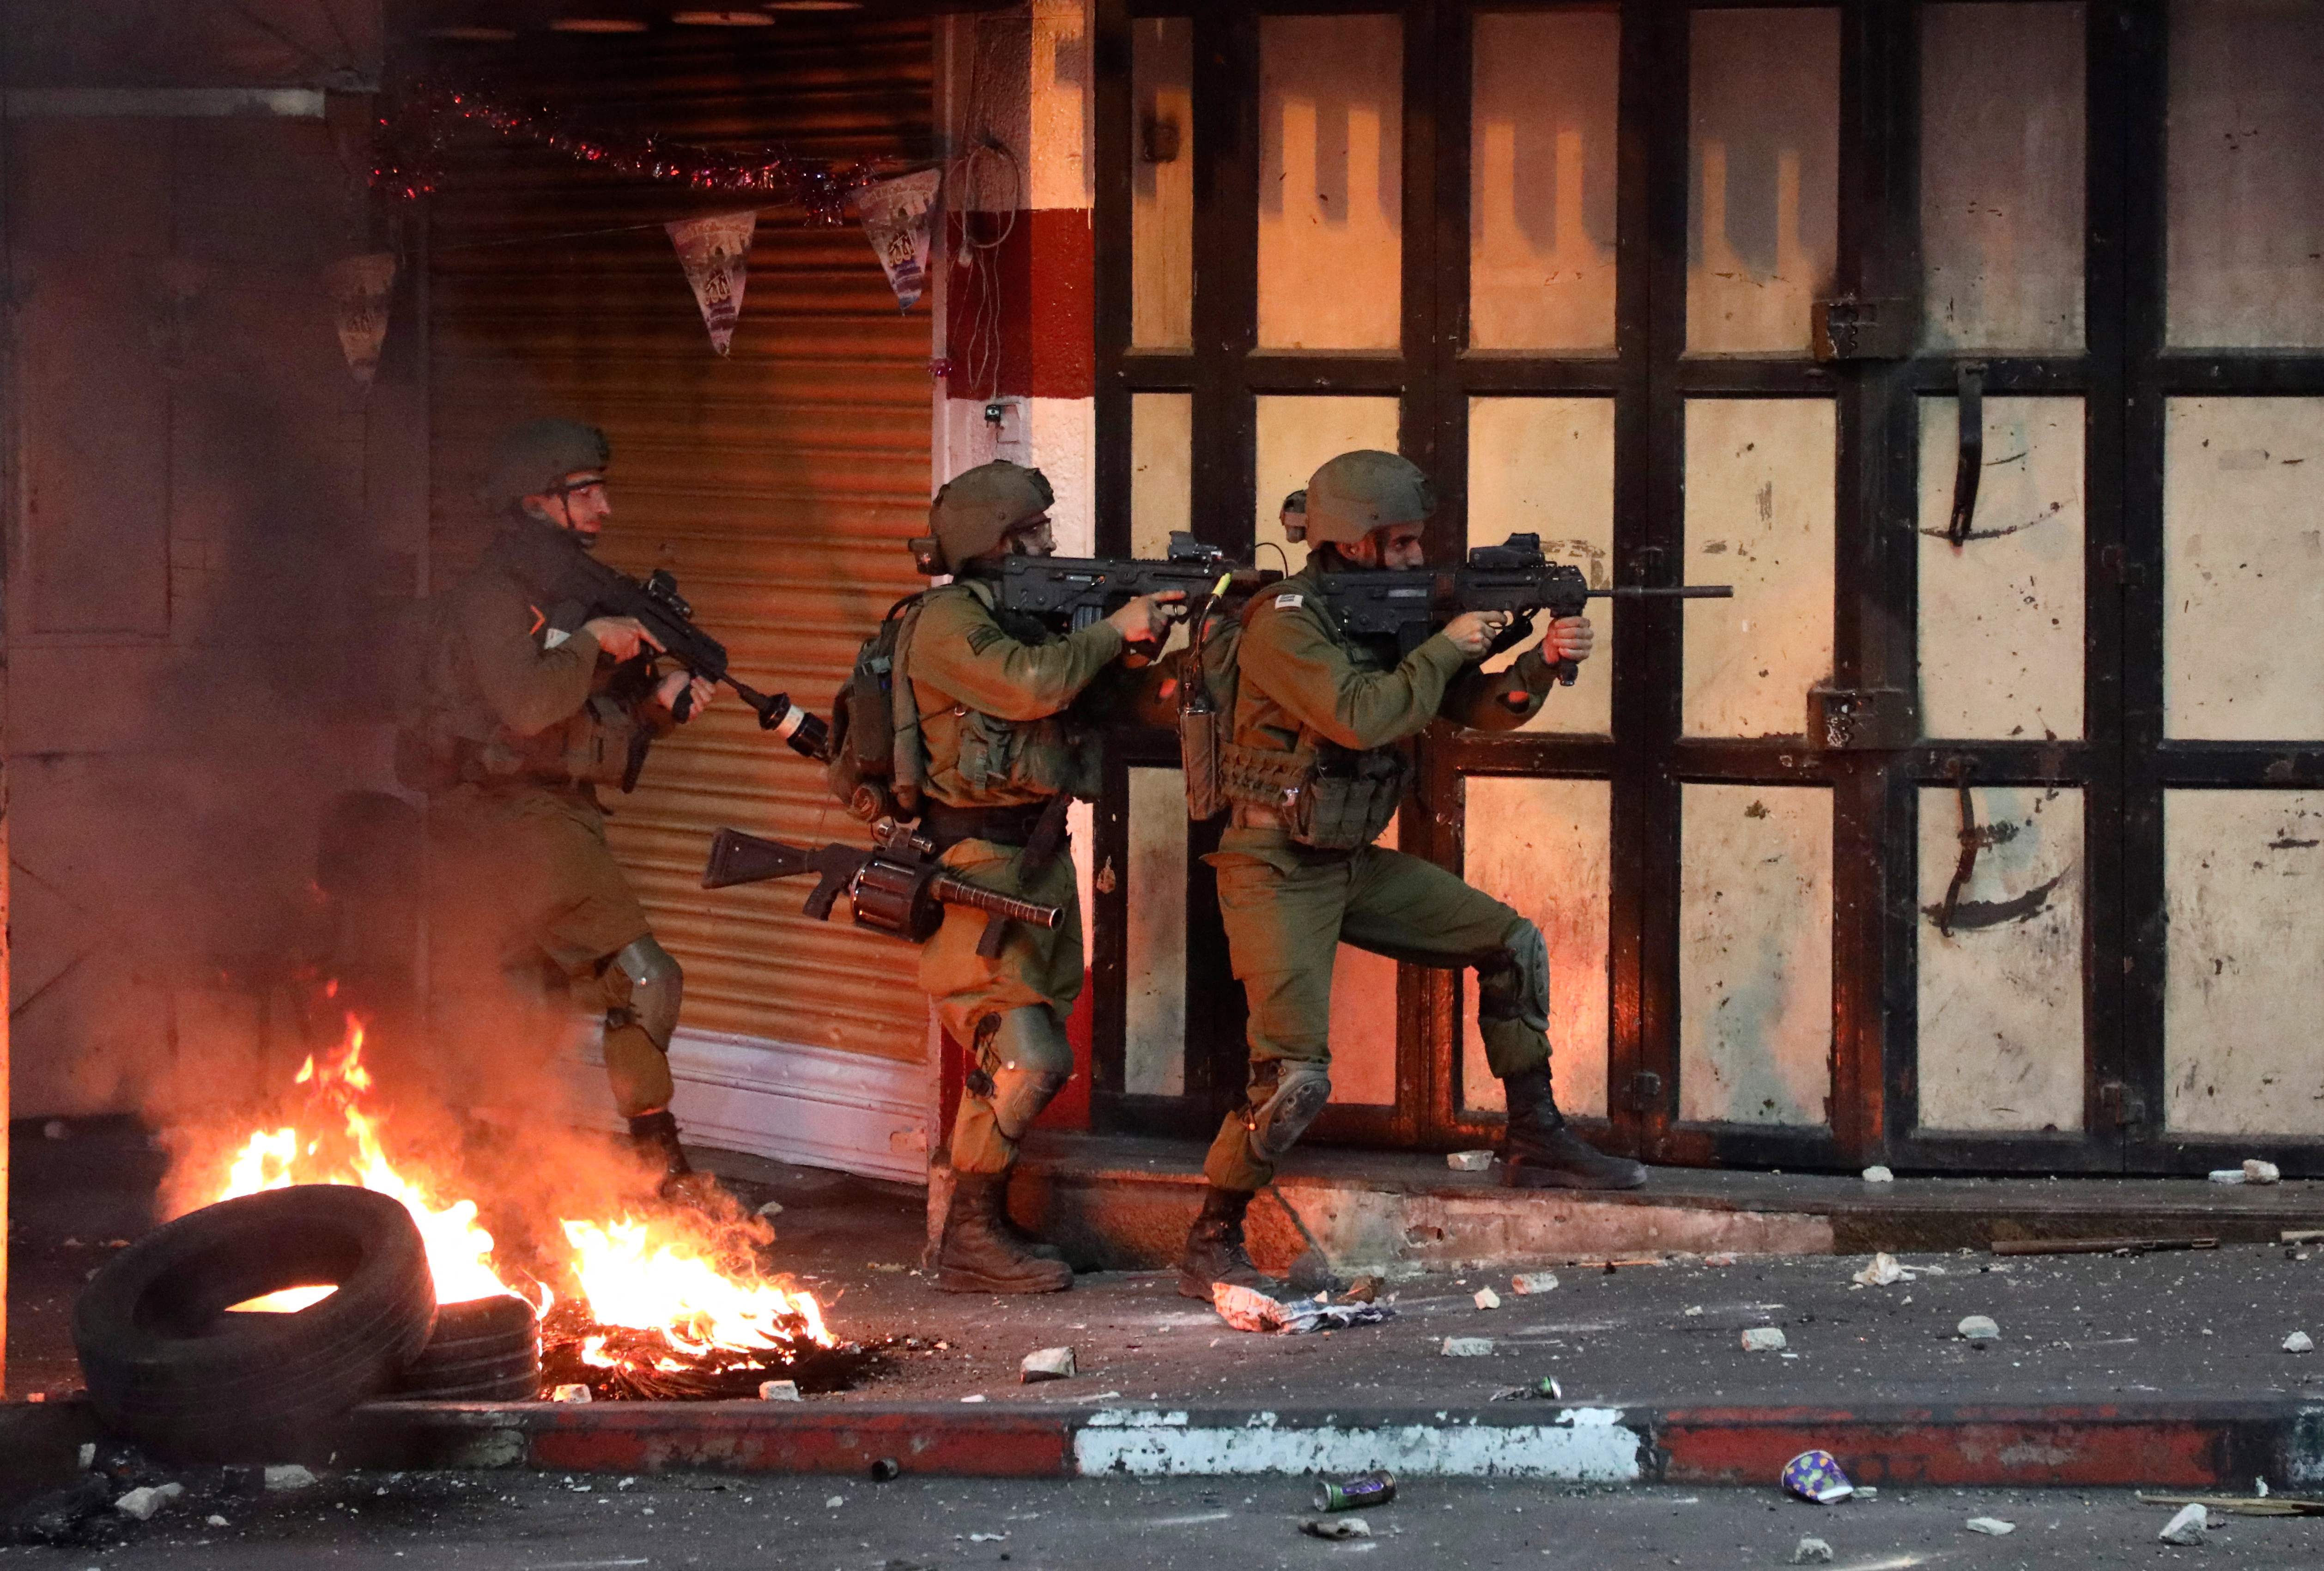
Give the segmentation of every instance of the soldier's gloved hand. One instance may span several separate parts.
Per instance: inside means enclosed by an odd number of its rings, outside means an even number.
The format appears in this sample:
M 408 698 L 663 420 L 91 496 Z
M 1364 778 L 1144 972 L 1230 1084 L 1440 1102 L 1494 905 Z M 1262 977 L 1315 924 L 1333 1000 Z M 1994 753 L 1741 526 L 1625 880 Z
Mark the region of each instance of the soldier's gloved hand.
M 1172 590 L 1130 599 L 1106 619 L 1132 644 L 1156 643 L 1167 637 L 1172 624 L 1185 615 L 1185 592 Z
M 1541 645 L 1549 660 L 1579 661 L 1589 658 L 1594 648 L 1594 628 L 1586 617 L 1576 616 L 1554 620 Z
M 1509 621 L 1508 614 L 1499 611 L 1462 612 L 1447 623 L 1442 631 L 1466 659 L 1473 661 L 1484 658 L 1496 638 Z
M 634 658 L 642 647 L 659 651 L 662 646 L 637 619 L 625 616 L 595 617 L 585 623 L 580 631 L 593 635 L 603 652 L 617 663 Z
M 707 707 L 715 692 L 715 684 L 679 669 L 662 677 L 653 696 L 659 705 L 684 721 L 689 721 L 699 715 Z M 683 714 L 679 715 L 680 696 L 691 693 L 690 701 Z

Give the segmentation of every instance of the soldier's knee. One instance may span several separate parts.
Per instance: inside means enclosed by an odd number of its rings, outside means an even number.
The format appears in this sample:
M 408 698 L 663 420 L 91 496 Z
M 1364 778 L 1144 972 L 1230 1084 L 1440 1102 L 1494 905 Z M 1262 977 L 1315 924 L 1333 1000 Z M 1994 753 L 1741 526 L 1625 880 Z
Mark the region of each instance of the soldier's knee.
M 982 1017 L 974 1040 L 978 1063 L 973 1076 L 975 1089 L 990 1101 L 996 1128 L 1010 1142 L 1019 1141 L 1070 1077 L 1074 1066 L 1070 1043 L 1051 1010 L 1035 1004 Z
M 677 1025 L 682 999 L 683 979 L 682 966 L 650 933 L 620 949 L 612 958 L 610 965 L 628 981 L 628 1001 L 609 1012 L 638 1024 L 659 1049 L 667 1052 Z
M 1478 966 L 1480 1020 L 1523 1020 L 1545 1030 L 1549 1001 L 1549 966 L 1545 941 L 1536 925 L 1517 916 L 1504 932 L 1500 948 Z

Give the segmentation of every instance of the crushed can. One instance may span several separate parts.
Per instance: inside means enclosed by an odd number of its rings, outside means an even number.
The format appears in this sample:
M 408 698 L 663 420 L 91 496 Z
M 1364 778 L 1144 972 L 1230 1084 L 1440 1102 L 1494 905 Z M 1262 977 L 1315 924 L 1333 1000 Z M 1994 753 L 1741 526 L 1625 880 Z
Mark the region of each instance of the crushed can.
M 1850 1497 L 1855 1489 L 1833 1456 L 1828 1451 L 1810 1450 L 1794 1456 L 1784 1465 L 1780 1478 L 1784 1487 L 1794 1496 L 1818 1503 L 1834 1503 Z
M 1389 1502 L 1396 1497 L 1396 1483 L 1392 1474 L 1383 1470 L 1355 1474 L 1341 1480 L 1318 1478 L 1314 1492 L 1315 1509 L 1326 1512 L 1363 1509 Z

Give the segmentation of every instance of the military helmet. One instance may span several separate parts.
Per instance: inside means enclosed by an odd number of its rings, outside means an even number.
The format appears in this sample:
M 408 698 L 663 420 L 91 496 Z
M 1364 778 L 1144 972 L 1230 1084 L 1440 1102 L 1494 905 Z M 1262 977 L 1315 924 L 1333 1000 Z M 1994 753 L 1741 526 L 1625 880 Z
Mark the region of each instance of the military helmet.
M 491 512 L 512 510 L 526 496 L 556 493 L 569 474 L 604 468 L 610 460 L 610 443 L 598 427 L 568 420 L 550 418 L 528 420 L 505 429 L 496 441 L 486 479 L 476 493 L 481 503 Z
M 1305 491 L 1305 531 L 1307 542 L 1354 543 L 1379 527 L 1425 522 L 1435 510 L 1436 501 L 1432 484 L 1424 471 L 1404 457 L 1388 452 L 1366 449 L 1340 454 L 1316 469 Z
M 965 562 L 991 551 L 1010 531 L 1044 513 L 1055 502 L 1053 488 L 1040 471 L 1004 460 L 994 460 L 963 472 L 940 489 L 929 509 L 930 536 L 910 542 L 924 572 L 956 572 Z

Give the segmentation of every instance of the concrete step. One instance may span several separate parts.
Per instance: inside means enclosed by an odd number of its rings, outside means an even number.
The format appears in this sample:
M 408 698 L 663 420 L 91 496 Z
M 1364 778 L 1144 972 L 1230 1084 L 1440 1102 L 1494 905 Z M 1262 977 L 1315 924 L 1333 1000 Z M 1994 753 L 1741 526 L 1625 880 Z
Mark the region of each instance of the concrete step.
M 2324 1181 L 2295 1181 L 2261 1187 L 2154 1178 L 1902 1178 L 1878 1185 L 1849 1176 L 1655 1168 L 1644 1189 L 1615 1194 L 1503 1189 L 1495 1172 L 1452 1172 L 1440 1155 L 1303 1147 L 1252 1206 L 1247 1225 L 1253 1261 L 1275 1274 L 1499 1271 L 1680 1253 L 1798 1254 L 1985 1249 L 1998 1240 L 2209 1237 L 2227 1243 L 2274 1242 L 2284 1229 L 2324 1227 Z M 1019 1223 L 1062 1245 L 1081 1269 L 1156 1270 L 1175 1262 L 1202 1193 L 1201 1145 L 1141 1136 L 1043 1134 L 1026 1146 L 1010 1187 L 1010 1210 Z M 940 1217 L 948 1188 L 940 1173 L 931 1187 L 932 1221 Z

